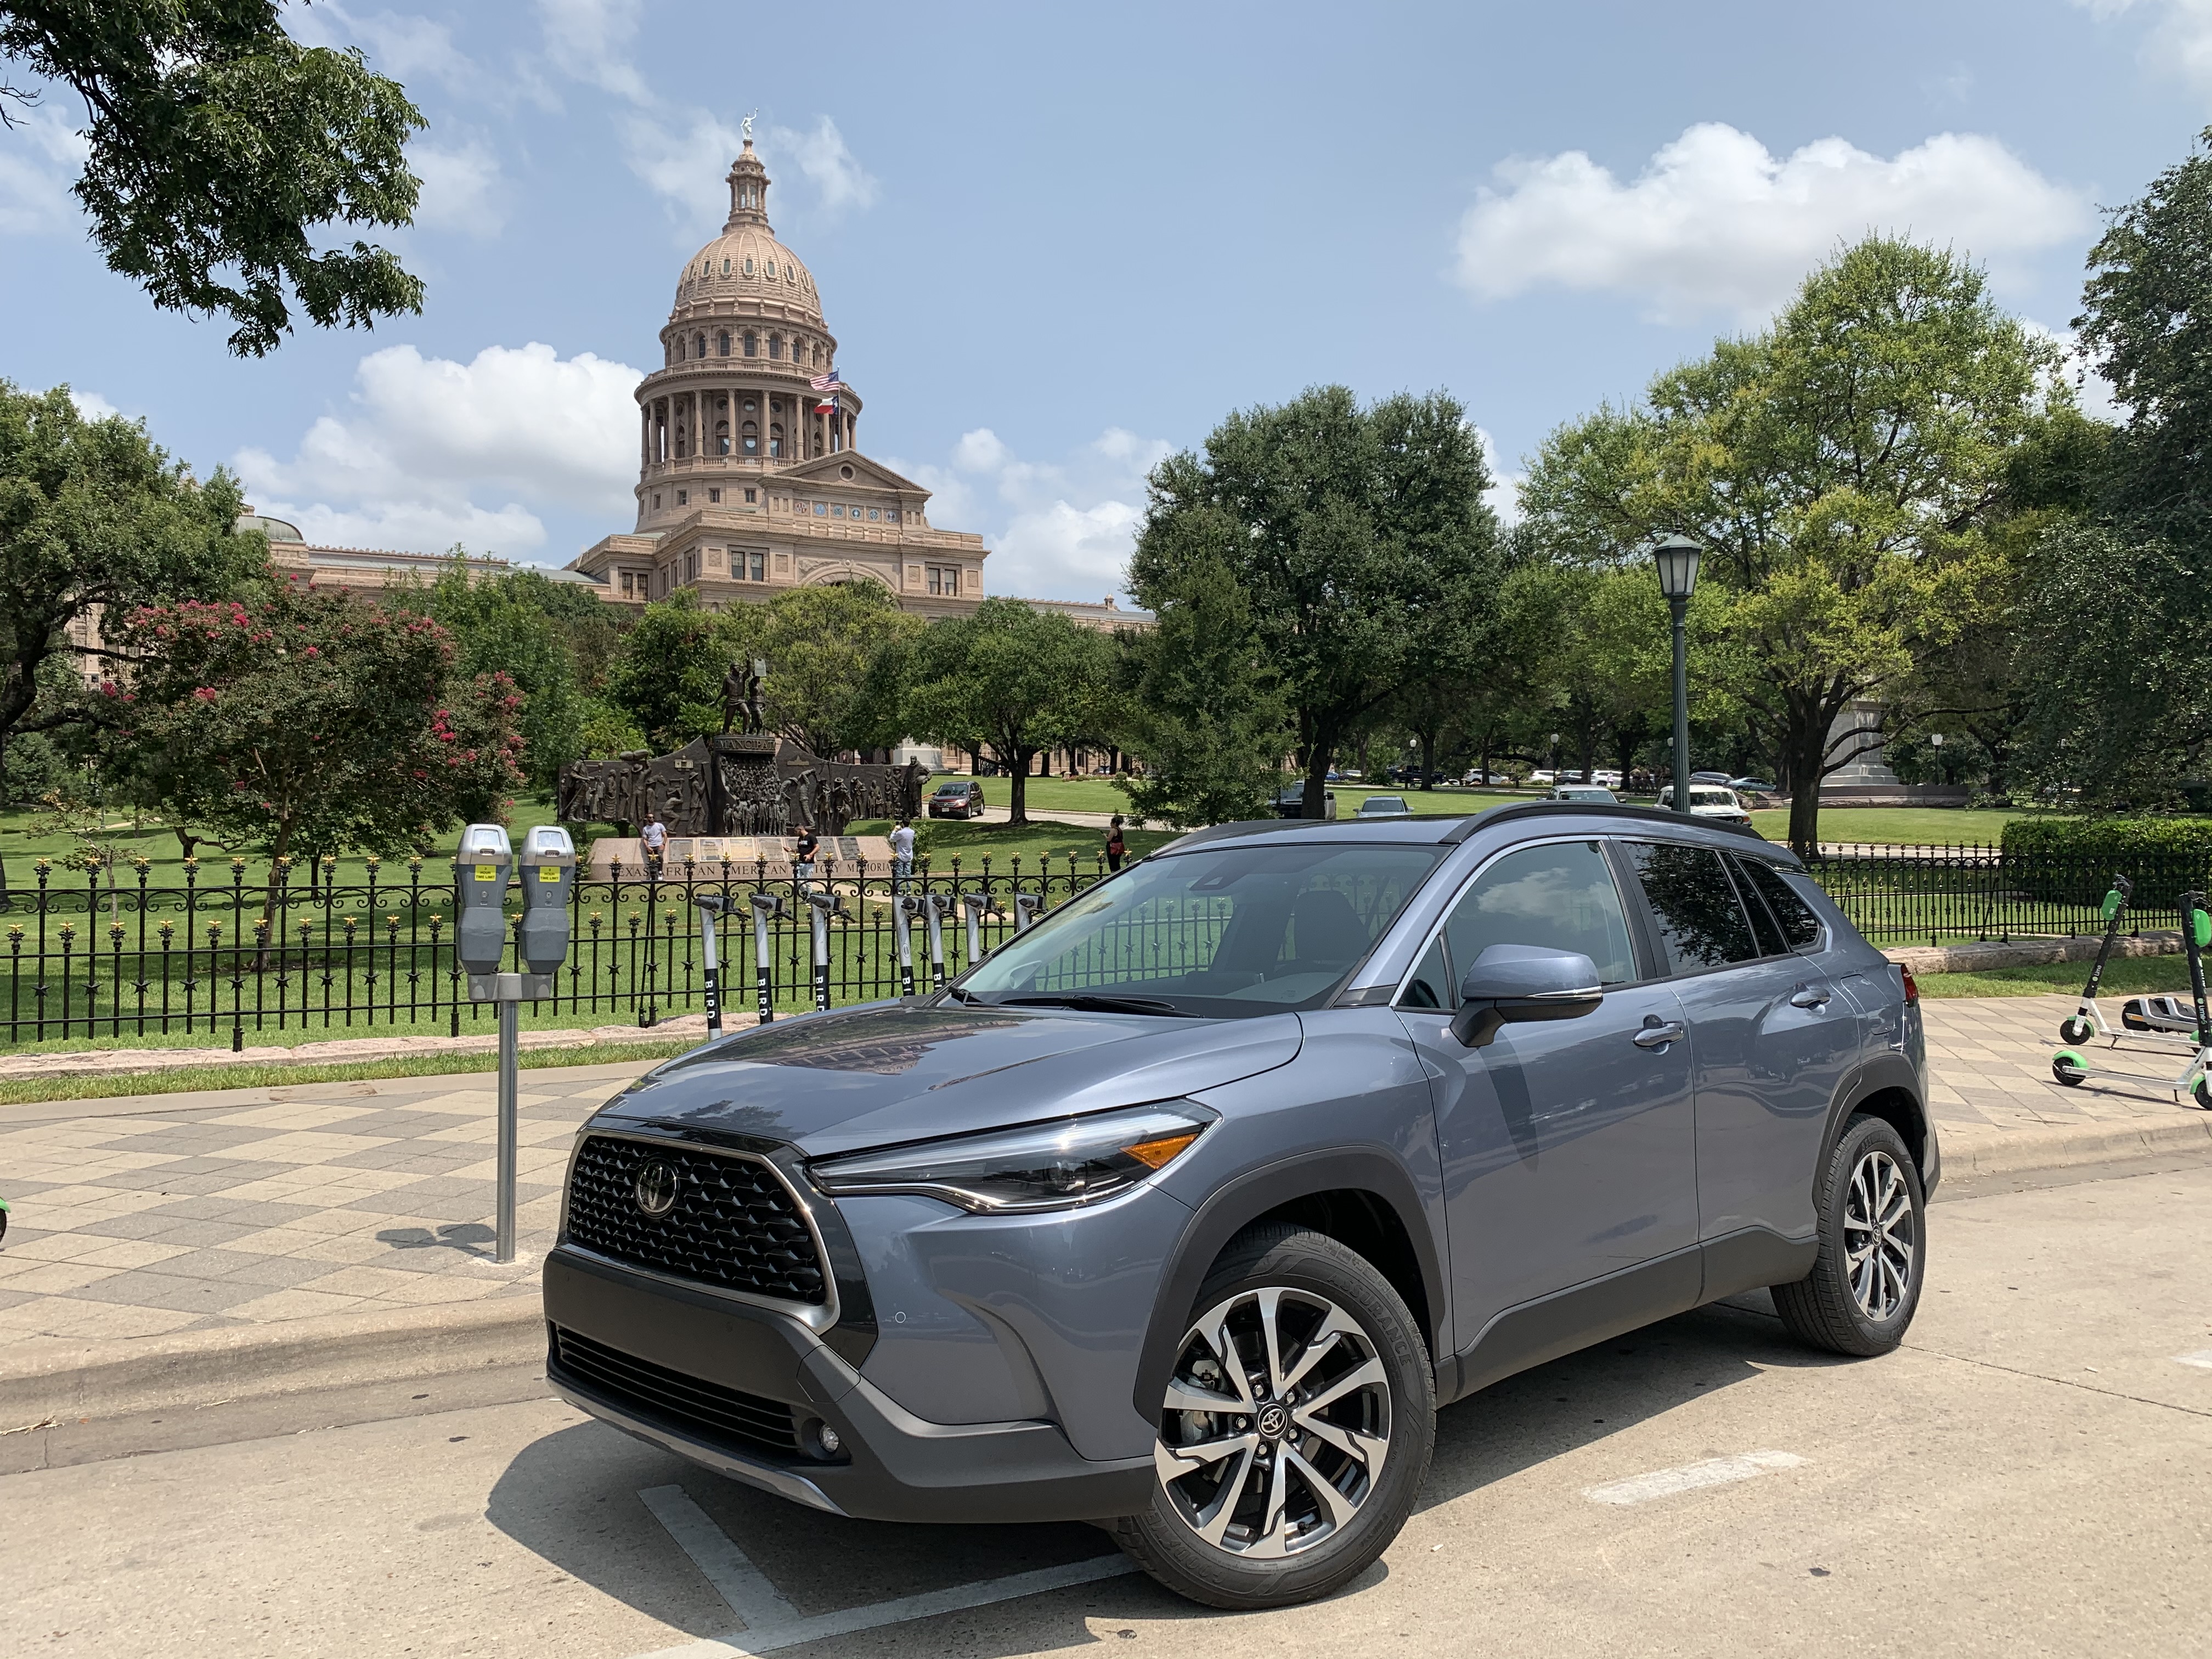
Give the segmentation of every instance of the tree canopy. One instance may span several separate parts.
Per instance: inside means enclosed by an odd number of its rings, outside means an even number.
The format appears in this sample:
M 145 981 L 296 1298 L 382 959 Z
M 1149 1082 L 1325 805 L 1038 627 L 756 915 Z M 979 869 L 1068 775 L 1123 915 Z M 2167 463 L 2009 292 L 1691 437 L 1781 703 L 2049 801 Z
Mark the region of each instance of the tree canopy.
M 0 55 L 74 91 L 87 107 L 89 158 L 74 191 L 91 216 L 93 238 L 113 270 L 142 283 L 157 307 L 231 319 L 230 349 L 241 356 L 264 356 L 290 330 L 294 302 L 319 326 L 371 325 L 378 317 L 421 312 L 424 288 L 389 251 L 363 240 L 318 249 L 315 233 L 330 225 L 403 227 L 411 222 L 420 185 L 404 159 L 406 139 L 425 123 L 397 83 L 371 72 L 357 52 L 301 47 L 285 33 L 277 0 L 0 0 Z M 0 87 L 0 123 L 10 124 L 8 105 L 35 101 L 38 88 Z
M 266 570 L 267 548 L 262 535 L 234 532 L 241 500 L 235 483 L 221 469 L 203 483 L 149 441 L 142 425 L 117 417 L 86 422 L 63 388 L 33 395 L 0 380 L 0 746 L 19 735 L 77 722 L 84 717 L 80 690 L 61 669 L 73 623 L 155 599 L 228 597 Z
M 1705 546 L 1705 577 L 1726 601 L 1725 630 L 1737 653 L 1736 690 L 1792 796 L 1790 841 L 1803 852 L 1817 841 L 1820 781 L 1862 751 L 1862 739 L 1833 738 L 1836 720 L 1851 702 L 1894 690 L 2002 592 L 2001 556 L 1990 532 L 2005 511 L 2008 459 L 2065 399 L 2055 382 L 2057 352 L 1990 303 L 1981 271 L 1948 252 L 1878 236 L 1856 244 L 1812 274 L 1770 331 L 1718 343 L 1711 355 L 1656 377 L 1640 407 L 1606 410 L 1552 434 L 1532 471 L 1522 496 L 1534 536 L 1556 558 L 1603 567 L 1631 562 L 1667 532 L 1686 533 Z
M 1306 816 L 1322 817 L 1329 763 L 1358 722 L 1435 661 L 1456 652 L 1489 624 L 1502 562 L 1498 523 L 1483 496 L 1492 483 L 1478 439 L 1461 405 L 1444 394 L 1390 397 L 1363 410 L 1347 388 L 1324 386 L 1281 406 L 1234 413 L 1207 438 L 1203 456 L 1186 452 L 1164 460 L 1151 477 L 1151 498 L 1130 568 L 1135 597 L 1163 618 L 1191 592 L 1189 573 L 1210 563 L 1226 571 L 1244 598 L 1258 648 L 1279 679 L 1306 773 Z

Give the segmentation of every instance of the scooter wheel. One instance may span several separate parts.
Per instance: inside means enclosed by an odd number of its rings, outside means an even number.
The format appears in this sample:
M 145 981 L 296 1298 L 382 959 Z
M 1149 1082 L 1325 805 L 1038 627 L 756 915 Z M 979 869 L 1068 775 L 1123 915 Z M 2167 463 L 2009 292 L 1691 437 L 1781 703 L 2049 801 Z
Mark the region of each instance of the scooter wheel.
M 2060 1024 L 2058 1033 L 2063 1042 L 2073 1043 L 2086 1042 L 2094 1036 L 2094 1028 L 2087 1020 L 2077 1018 L 2069 1018 Z
M 2085 1062 L 2079 1054 L 2063 1050 L 2053 1056 L 2051 1068 L 2055 1079 L 2063 1086 L 2076 1086 L 2084 1082 L 2087 1074 Z
M 2192 1097 L 2197 1106 L 2212 1111 L 2212 1080 L 2200 1077 L 2192 1086 Z

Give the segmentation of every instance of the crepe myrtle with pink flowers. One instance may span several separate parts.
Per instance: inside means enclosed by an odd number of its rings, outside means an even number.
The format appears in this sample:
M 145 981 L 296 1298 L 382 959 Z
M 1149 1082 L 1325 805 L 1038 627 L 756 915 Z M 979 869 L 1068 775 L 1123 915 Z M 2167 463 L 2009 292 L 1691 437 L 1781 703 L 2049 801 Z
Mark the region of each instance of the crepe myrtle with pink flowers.
M 230 845 L 257 845 L 272 856 L 350 848 L 386 854 L 408 850 L 464 821 L 501 821 L 521 779 L 520 694 L 506 674 L 460 675 L 453 636 L 429 617 L 349 594 L 286 587 L 252 601 L 185 602 L 137 607 L 121 621 L 117 641 L 139 663 L 128 684 L 103 689 L 116 706 L 116 747 L 147 797 L 171 817 Z

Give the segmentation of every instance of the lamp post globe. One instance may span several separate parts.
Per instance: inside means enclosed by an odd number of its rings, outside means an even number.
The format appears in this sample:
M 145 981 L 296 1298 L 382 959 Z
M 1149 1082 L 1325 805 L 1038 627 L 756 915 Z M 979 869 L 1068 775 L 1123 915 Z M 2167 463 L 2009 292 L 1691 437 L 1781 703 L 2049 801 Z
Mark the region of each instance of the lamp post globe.
M 1673 653 L 1673 807 L 1677 811 L 1686 815 L 1690 810 L 1686 623 L 1686 607 L 1695 588 L 1703 550 L 1698 543 L 1676 533 L 1657 543 L 1652 553 L 1662 593 L 1670 606 Z

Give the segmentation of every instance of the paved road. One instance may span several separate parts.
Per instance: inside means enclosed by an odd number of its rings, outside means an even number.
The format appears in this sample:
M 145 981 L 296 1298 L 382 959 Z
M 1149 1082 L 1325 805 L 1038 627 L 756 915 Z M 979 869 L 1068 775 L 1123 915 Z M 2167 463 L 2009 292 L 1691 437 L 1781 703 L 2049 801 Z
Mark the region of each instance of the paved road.
M 2212 1319 L 2203 1265 L 2212 1248 L 2212 1161 L 2146 1160 L 1951 1192 L 1932 1216 L 1933 1286 L 1908 1349 L 1877 1363 L 1833 1363 L 1790 1346 L 1759 1298 L 1682 1317 L 1514 1380 L 1447 1413 L 1424 1504 L 1383 1563 L 1328 1604 L 1225 1623 L 1127 1575 L 1089 1528 L 907 1528 L 832 1520 L 720 1483 L 550 1401 L 530 1369 L 0 1437 L 0 1652 L 125 1658 L 152 1654 L 696 1656 L 775 1650 L 811 1656 L 1047 1654 L 1109 1644 L 1120 1651 L 1444 1655 L 2179 1655 L 2211 1651 Z M 895 1623 L 880 1621 L 1041 1584 L 1066 1587 Z

